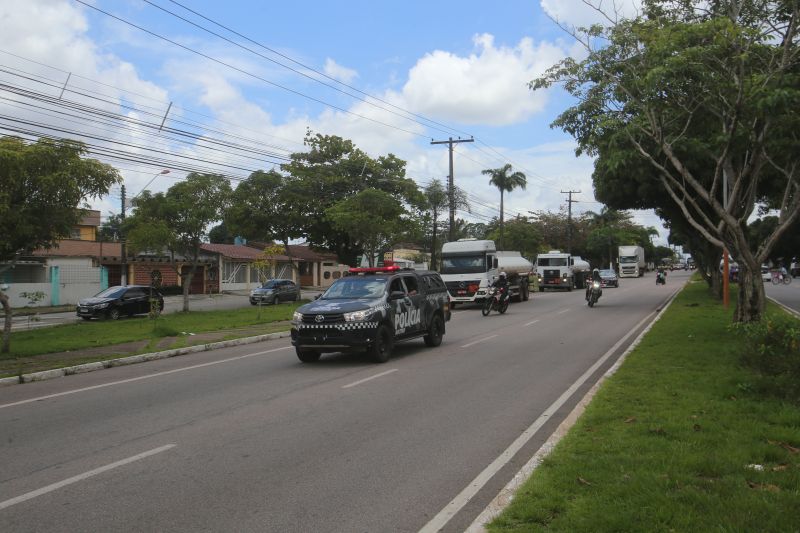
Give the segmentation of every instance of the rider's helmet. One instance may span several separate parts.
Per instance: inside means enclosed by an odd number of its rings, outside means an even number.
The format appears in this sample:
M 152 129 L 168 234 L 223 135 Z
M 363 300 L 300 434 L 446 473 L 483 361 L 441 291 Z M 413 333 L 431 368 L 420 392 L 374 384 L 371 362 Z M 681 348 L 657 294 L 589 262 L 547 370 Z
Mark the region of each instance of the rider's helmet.
M 503 271 L 502 270 L 499 274 L 499 278 L 504 279 L 506 278 L 506 273 Z

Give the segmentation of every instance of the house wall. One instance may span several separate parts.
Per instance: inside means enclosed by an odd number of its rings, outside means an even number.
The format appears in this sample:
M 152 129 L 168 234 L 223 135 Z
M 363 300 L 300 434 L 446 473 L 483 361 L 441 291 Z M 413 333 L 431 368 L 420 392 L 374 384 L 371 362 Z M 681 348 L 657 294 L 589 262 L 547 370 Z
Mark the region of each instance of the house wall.
M 38 283 L 9 283 L 6 293 L 10 296 L 11 307 L 38 307 L 56 305 L 75 305 L 80 299 L 90 297 L 102 290 L 103 279 L 100 267 L 93 266 L 92 258 L 49 258 L 47 262 L 48 266 L 46 278 Z M 33 304 L 20 294 L 24 292 L 36 292 L 38 291 L 45 293 L 46 297 Z M 58 267 L 56 278 L 52 278 L 54 271 L 53 267 Z
M 320 279 L 318 282 L 321 287 L 328 288 L 335 280 L 344 276 L 344 273 L 348 272 L 350 267 L 347 265 L 343 265 L 326 262 L 323 262 L 320 267 L 321 274 Z
M 25 307 L 36 307 L 49 306 L 51 301 L 51 287 L 50 283 L 15 283 L 8 284 L 8 288 L 5 292 L 9 296 L 10 306 L 14 309 Z M 30 304 L 28 299 L 20 295 L 20 293 L 27 292 L 36 292 L 39 291 L 43 292 L 46 297 L 34 304 Z
M 258 271 L 252 264 L 234 260 L 226 260 L 222 258 L 219 271 L 222 273 L 231 273 L 235 267 L 233 265 L 241 263 L 236 280 L 226 280 L 224 275 L 220 276 L 219 285 L 219 290 L 223 292 L 248 291 L 253 289 L 260 285 L 261 281 Z M 297 277 L 292 266 L 289 262 L 278 262 L 275 268 L 265 272 L 265 278 L 270 279 L 275 278 L 290 279 L 296 282 Z

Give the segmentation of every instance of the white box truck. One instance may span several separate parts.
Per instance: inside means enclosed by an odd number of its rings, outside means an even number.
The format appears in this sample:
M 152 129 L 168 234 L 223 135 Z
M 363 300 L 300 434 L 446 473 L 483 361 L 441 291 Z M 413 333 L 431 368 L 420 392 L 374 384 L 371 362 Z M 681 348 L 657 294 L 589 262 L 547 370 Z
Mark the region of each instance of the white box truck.
M 640 246 L 619 246 L 618 253 L 619 272 L 618 273 L 619 277 L 638 277 L 643 276 L 645 269 L 645 263 L 644 248 Z
M 451 296 L 451 304 L 481 302 L 486 298 L 488 288 L 500 272 L 506 272 L 509 284 L 509 295 L 513 301 L 525 301 L 529 299 L 529 277 L 534 266 L 517 251 L 497 251 L 493 240 L 461 239 L 443 244 L 441 255 L 441 275 Z

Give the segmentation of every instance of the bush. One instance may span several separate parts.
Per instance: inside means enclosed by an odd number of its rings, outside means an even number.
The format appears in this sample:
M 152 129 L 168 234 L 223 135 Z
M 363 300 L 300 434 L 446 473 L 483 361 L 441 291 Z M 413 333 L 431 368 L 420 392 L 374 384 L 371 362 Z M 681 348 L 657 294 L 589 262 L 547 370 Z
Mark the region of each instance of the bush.
M 745 337 L 745 350 L 741 358 L 743 363 L 757 372 L 761 378 L 756 388 L 760 393 L 776 396 L 800 404 L 800 321 L 790 316 L 781 315 L 779 316 L 768 316 L 758 323 L 739 324 L 734 327 Z
M 177 285 L 171 285 L 167 286 L 162 286 L 157 290 L 164 296 L 182 295 L 183 291 L 182 287 Z

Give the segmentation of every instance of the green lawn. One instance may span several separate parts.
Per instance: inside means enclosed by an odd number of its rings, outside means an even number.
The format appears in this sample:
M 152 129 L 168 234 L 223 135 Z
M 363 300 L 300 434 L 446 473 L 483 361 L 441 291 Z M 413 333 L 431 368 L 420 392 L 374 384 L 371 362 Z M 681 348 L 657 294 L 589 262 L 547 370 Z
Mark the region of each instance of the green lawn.
M 71 351 L 149 339 L 157 339 L 162 337 L 231 329 L 290 320 L 294 309 L 306 302 L 291 303 L 274 306 L 252 307 L 221 311 L 196 311 L 172 313 L 160 316 L 156 322 L 146 317 L 123 318 L 117 321 L 103 320 L 86 321 L 75 324 L 18 331 L 11 333 L 11 353 L 0 356 L 0 360 L 24 356 L 32 356 L 56 352 Z
M 764 397 L 753 384 L 761 378 L 740 364 L 744 340 L 729 329 L 731 313 L 709 297 L 704 283 L 689 284 L 615 374 L 606 381 L 575 426 L 520 489 L 509 508 L 489 526 L 489 531 L 643 531 L 772 531 L 777 532 L 800 531 L 800 409 L 798 405 Z M 770 307 L 769 313 L 781 312 Z

